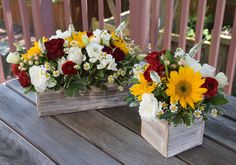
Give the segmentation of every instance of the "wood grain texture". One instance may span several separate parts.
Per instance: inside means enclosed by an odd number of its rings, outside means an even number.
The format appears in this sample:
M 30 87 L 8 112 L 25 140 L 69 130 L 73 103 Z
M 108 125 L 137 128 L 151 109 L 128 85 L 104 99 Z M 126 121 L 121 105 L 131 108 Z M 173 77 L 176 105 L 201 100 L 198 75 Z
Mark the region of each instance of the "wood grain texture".
M 186 164 L 174 157 L 169 159 L 166 159 L 163 157 L 142 138 L 131 131 L 127 129 L 100 113 L 96 111 L 87 111 L 83 112 L 71 114 L 57 115 L 56 118 L 72 129 L 80 134 L 94 144 L 99 147 L 104 151 L 105 151 L 125 164 L 133 164 L 137 165 L 152 164 L 158 165 L 169 164 L 169 165 Z
M 188 128 L 184 125 L 180 125 L 176 127 L 170 125 L 169 126 L 167 121 L 163 121 L 159 120 L 155 121 L 148 121 L 142 120 L 141 129 L 141 135 L 156 149 L 164 156 L 168 158 L 178 154 L 189 149 L 202 144 L 204 126 L 204 122 L 202 121 L 196 121 L 196 123 L 190 128 Z
M 1 104 L 0 113 L 0 119 L 6 123 L 17 132 L 23 136 L 29 141 L 41 151 L 45 154 L 51 158 L 56 162 L 60 164 L 68 164 L 72 165 L 83 164 L 119 164 L 118 162 L 94 146 L 83 138 L 60 123 L 54 119 L 50 117 L 39 118 L 36 113 L 36 107 L 31 103 L 21 96 L 17 94 L 5 86 L 0 84 L 0 106 Z
M 221 145 L 218 144 L 206 138 L 203 138 L 203 143 L 202 145 L 189 150 L 178 155 L 176 156 L 189 163 L 190 164 L 194 164 L 198 165 L 199 164 L 203 165 L 216 164 L 225 164 L 224 161 L 228 164 L 236 164 L 233 162 L 236 162 L 236 157 L 234 157 L 235 153 Z M 120 108 L 114 108 L 113 110 L 109 109 L 109 110 L 104 109 L 98 110 L 101 112 L 106 115 L 110 118 L 114 120 L 135 132 L 136 133 L 140 135 L 141 125 L 141 120 L 139 116 L 137 108 L 133 108 L 131 111 L 128 106 L 127 108 L 122 107 L 122 109 Z
M 236 97 L 231 96 L 227 96 L 227 98 L 229 102 L 230 103 L 226 103 L 228 104 L 222 106 L 222 107 L 224 110 L 224 115 L 236 121 Z
M 54 115 L 58 114 L 76 112 L 104 108 L 117 107 L 127 105 L 127 102 L 123 100 L 127 94 L 127 90 L 121 91 L 120 91 L 115 87 L 109 87 L 107 91 L 103 91 L 97 88 L 92 88 L 91 92 L 85 93 L 82 97 L 81 95 L 77 95 L 73 97 L 68 97 L 63 94 L 65 93 L 60 92 L 48 91 L 38 94 L 36 94 L 37 98 L 37 102 L 38 114 L 39 116 Z
M 3 165 L 21 165 L 25 164 L 32 165 L 55 165 L 55 163 L 53 162 L 46 156 L 38 150 L 32 145 L 28 142 L 22 137 L 6 125 L 1 121 L 0 122 L 0 164 Z
M 236 152 L 236 122 L 230 120 L 226 118 L 220 116 L 213 118 L 213 117 L 211 118 L 206 122 L 205 135 L 210 138 L 213 139 L 219 143 Z

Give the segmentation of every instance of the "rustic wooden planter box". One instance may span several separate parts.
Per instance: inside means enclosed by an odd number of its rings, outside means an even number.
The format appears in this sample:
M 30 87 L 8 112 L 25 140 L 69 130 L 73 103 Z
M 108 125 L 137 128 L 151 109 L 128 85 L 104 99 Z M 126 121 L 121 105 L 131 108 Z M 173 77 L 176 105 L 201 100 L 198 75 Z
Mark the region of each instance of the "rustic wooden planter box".
M 197 123 L 190 128 L 184 125 L 180 125 L 176 127 L 170 125 L 169 126 L 167 121 L 163 121 L 159 120 L 155 121 L 148 121 L 142 120 L 141 129 L 141 135 L 156 149 L 165 157 L 168 158 L 175 155 L 194 147 L 202 144 L 204 128 L 204 121 L 200 120 L 195 122 Z
M 105 91 L 103 91 L 97 88 L 93 88 L 90 92 L 85 93 L 83 96 L 79 95 L 72 97 L 68 97 L 63 94 L 65 93 L 60 92 L 48 91 L 38 94 L 37 92 L 37 104 L 38 114 L 39 116 L 54 115 L 58 114 L 76 112 L 89 110 L 105 108 L 117 107 L 126 105 L 128 104 L 124 101 L 124 97 L 128 94 L 126 90 L 122 91 L 117 90 L 117 88 L 113 87 L 109 87 L 109 89 Z

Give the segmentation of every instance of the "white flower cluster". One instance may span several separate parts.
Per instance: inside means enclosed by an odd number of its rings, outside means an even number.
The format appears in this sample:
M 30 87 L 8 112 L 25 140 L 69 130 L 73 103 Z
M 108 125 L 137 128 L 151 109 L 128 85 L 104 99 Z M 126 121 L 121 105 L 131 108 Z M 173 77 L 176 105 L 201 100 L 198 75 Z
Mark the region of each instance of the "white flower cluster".
M 195 72 L 200 72 L 203 77 L 210 77 L 214 78 L 218 81 L 220 89 L 221 88 L 222 88 L 227 85 L 228 85 L 228 79 L 223 72 L 219 72 L 215 77 L 215 74 L 216 68 L 207 64 L 205 64 L 201 65 L 197 60 L 192 57 L 187 53 L 186 53 L 181 49 L 177 49 L 175 53 L 175 57 L 179 57 L 180 58 L 179 63 L 180 65 L 187 66 L 191 67 Z

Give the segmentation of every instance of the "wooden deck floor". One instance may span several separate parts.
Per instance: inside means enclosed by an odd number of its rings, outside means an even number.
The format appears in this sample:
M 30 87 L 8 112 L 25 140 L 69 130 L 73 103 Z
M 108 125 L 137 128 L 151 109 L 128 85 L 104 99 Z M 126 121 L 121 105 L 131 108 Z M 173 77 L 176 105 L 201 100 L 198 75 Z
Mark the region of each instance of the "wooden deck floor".
M 176 165 L 180 164 L 213 165 L 235 165 L 236 159 L 236 98 L 229 96 L 230 103 L 224 106 L 225 112 L 224 116 L 212 118 L 206 123 L 204 139 L 203 145 L 190 150 L 168 159 L 163 157 L 150 145 L 140 136 L 140 118 L 136 109 L 131 109 L 127 107 L 123 107 L 88 111 L 84 112 L 67 114 L 48 117 L 38 117 L 36 111 L 35 94 L 24 95 L 22 90 L 17 81 L 13 80 L 8 82 L 4 85 L 0 85 L 0 164 L 8 165 L 12 164 L 21 165 L 42 164 L 46 165 L 50 164 L 75 165 L 81 164 L 102 165 L 120 164 L 143 165 Z

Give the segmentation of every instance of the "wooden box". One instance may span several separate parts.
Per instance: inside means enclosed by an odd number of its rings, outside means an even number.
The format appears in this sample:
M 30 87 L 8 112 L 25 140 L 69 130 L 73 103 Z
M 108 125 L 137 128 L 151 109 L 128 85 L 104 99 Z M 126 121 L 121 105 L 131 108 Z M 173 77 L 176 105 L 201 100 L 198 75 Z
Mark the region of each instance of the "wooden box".
M 99 88 L 94 88 L 89 92 L 88 92 L 83 95 L 77 95 L 73 97 L 68 97 L 63 94 L 65 93 L 60 92 L 48 91 L 41 93 L 37 93 L 37 104 L 38 114 L 39 116 L 54 115 L 58 114 L 76 112 L 89 110 L 105 108 L 117 107 L 127 105 L 126 101 L 124 101 L 125 96 L 127 95 L 127 91 L 126 90 L 122 91 L 117 90 L 117 88 L 113 87 L 109 87 L 106 91 L 98 89 Z
M 168 158 L 175 155 L 194 147 L 202 144 L 204 128 L 204 121 L 200 120 L 196 121 L 196 123 L 191 127 L 187 127 L 184 125 L 180 125 L 176 127 L 170 125 L 169 126 L 167 121 L 163 121 L 159 120 L 155 121 L 148 121 L 142 120 L 141 129 L 141 135 L 157 150 L 165 157 Z

